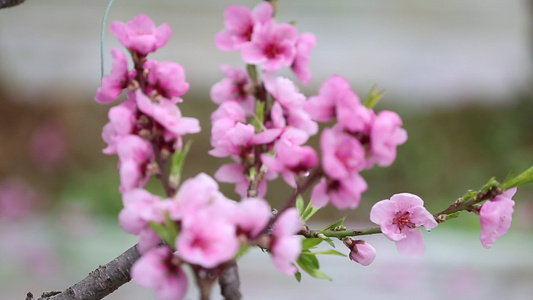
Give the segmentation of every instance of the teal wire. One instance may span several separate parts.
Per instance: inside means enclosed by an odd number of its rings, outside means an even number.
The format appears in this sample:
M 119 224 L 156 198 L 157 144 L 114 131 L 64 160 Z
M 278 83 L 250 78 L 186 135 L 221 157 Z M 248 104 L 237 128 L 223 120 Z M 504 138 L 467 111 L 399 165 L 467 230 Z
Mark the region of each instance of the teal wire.
M 106 25 L 106 20 L 111 7 L 114 0 L 110 0 L 104 14 L 101 27 L 100 46 L 101 66 L 101 78 L 103 78 L 104 74 L 104 40 Z

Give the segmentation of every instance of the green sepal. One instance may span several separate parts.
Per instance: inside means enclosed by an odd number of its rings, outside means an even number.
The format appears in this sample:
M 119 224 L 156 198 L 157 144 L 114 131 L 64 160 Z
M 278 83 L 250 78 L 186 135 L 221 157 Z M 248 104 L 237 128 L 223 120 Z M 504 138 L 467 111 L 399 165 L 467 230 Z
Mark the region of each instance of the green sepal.
M 533 166 L 528 169 L 522 173 L 515 177 L 506 179 L 502 185 L 501 186 L 503 190 L 507 190 L 516 187 L 533 182 Z
M 378 93 L 378 89 L 376 84 L 371 89 L 364 102 L 364 106 L 365 106 L 370 109 L 371 109 L 377 105 L 377 104 L 385 94 L 385 90 L 379 91 Z
M 299 282 L 301 282 L 301 276 L 302 278 L 301 272 L 297 271 L 294 275 L 296 280 Z
M 345 215 L 344 217 L 336 221 L 330 225 L 325 227 L 326 228 L 324 228 L 319 231 L 324 231 L 330 229 L 332 229 L 338 226 L 341 226 L 343 223 L 346 217 Z
M 305 238 L 302 242 L 302 249 L 304 250 L 308 250 L 313 248 L 317 246 L 325 240 L 318 238 Z

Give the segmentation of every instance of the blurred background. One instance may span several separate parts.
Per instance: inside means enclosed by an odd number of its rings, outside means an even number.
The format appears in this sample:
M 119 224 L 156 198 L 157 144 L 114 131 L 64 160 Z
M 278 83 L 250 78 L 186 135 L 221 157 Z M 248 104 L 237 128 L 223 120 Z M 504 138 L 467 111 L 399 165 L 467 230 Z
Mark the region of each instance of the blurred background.
M 370 186 L 356 211 L 323 210 L 316 215 L 319 225 L 346 216 L 349 223 L 359 227 L 369 226 L 368 215 L 373 204 L 394 194 L 407 191 L 421 196 L 432 212 L 444 209 L 468 189 L 479 189 L 492 175 L 501 181 L 512 171 L 518 173 L 533 164 L 533 95 L 531 69 L 533 15 L 531 3 L 525 0 L 426 0 L 385 1 L 381 0 L 281 1 L 277 18 L 281 22 L 295 21 L 300 32 L 313 32 L 319 41 L 311 55 L 312 83 L 300 88 L 308 96 L 315 95 L 321 83 L 332 74 L 340 74 L 348 78 L 361 97 L 365 96 L 374 84 L 388 91 L 377 108 L 399 111 L 409 135 L 409 142 L 399 147 L 397 160 L 390 168 L 378 168 L 362 173 Z M 80 280 L 99 265 L 106 263 L 135 243 L 137 238 L 122 231 L 116 220 L 121 206 L 116 158 L 103 155 L 104 143 L 99 137 L 110 107 L 94 103 L 93 97 L 100 80 L 100 23 L 108 1 L 54 0 L 28 0 L 19 6 L 0 10 L 0 289 L 3 299 L 22 299 L 29 290 L 39 295 L 42 291 L 61 290 Z M 529 299 L 533 293 L 533 261 L 530 256 L 533 246 L 533 186 L 525 186 L 518 191 L 511 232 L 487 251 L 480 245 L 478 217 L 468 214 L 444 224 L 425 236 L 428 249 L 424 258 L 413 260 L 401 258 L 392 243 L 381 236 L 368 238 L 378 251 L 376 261 L 368 267 L 362 267 L 343 258 L 323 258 L 324 271 L 334 278 L 333 282 L 321 281 L 304 276 L 301 284 L 275 271 L 267 254 L 256 251 L 244 257 L 240 266 L 245 299 L 339 298 L 346 295 L 379 299 L 499 299 Z M 258 1 L 225 1 L 117 0 L 109 13 L 108 25 L 114 20 L 128 21 L 141 12 L 147 14 L 158 24 L 168 22 L 174 32 L 167 46 L 153 55 L 155 59 L 177 61 L 185 67 L 191 87 L 181 107 L 184 115 L 199 118 L 204 131 L 193 137 L 193 149 L 186 164 L 185 178 L 202 171 L 212 175 L 223 162 L 209 156 L 209 113 L 215 109 L 209 98 L 209 87 L 223 78 L 219 64 L 243 65 L 238 53 L 217 51 L 212 38 L 223 28 L 223 9 L 231 3 L 253 7 Z M 107 299 L 152 299 L 152 291 L 128 283 Z M 290 190 L 278 181 L 267 196 L 274 206 L 284 202 Z M 121 46 L 107 29 L 104 41 L 105 74 L 111 70 L 110 48 Z M 236 199 L 232 186 L 223 184 L 225 194 Z M 157 181 L 149 185 L 154 192 L 162 191 Z M 192 287 L 188 299 L 197 299 Z

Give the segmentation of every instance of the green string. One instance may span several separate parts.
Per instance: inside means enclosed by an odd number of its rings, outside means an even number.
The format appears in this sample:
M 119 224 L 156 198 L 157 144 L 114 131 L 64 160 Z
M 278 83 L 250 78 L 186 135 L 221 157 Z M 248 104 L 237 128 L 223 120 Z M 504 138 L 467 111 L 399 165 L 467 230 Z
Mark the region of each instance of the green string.
M 100 44 L 101 67 L 101 78 L 103 78 L 104 74 L 104 40 L 106 25 L 105 25 L 108 14 L 112 4 L 114 0 L 110 0 L 108 4 L 103 17 L 101 29 Z

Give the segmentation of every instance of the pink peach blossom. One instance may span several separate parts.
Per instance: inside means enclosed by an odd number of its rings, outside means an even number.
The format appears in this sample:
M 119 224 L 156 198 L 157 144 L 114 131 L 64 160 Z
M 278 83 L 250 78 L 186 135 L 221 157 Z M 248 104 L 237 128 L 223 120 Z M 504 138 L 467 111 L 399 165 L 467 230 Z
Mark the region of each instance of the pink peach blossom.
M 407 139 L 407 133 L 405 129 L 400 128 L 402 125 L 402 121 L 399 115 L 391 111 L 381 111 L 375 118 L 372 124 L 370 135 L 370 146 L 369 148 L 370 156 L 368 160 L 370 167 L 375 163 L 381 166 L 388 166 L 392 164 L 396 158 L 396 150 L 397 146 L 403 144 Z
M 177 259 L 168 246 L 162 246 L 144 254 L 135 262 L 131 269 L 131 276 L 133 281 L 140 285 L 154 289 L 157 300 L 180 300 L 185 298 L 188 284 L 187 276 L 180 266 Z
M 228 77 L 212 86 L 210 93 L 211 98 L 215 103 L 220 104 L 230 101 L 237 102 L 244 110 L 248 114 L 254 113 L 255 105 L 255 100 L 252 94 L 251 94 L 246 90 L 248 85 L 250 85 L 250 80 L 246 71 L 246 70 L 239 68 L 235 68 L 228 65 L 221 65 L 222 72 Z
M 309 56 L 311 51 L 316 43 L 316 38 L 314 34 L 310 33 L 303 33 L 298 39 L 296 43 L 296 54 L 293 62 L 291 68 L 302 83 L 306 84 L 310 82 L 312 76 L 309 67 L 309 62 L 310 60 Z
M 337 180 L 322 178 L 320 182 L 312 189 L 311 198 L 314 207 L 321 207 L 325 205 L 329 202 L 337 208 L 340 209 L 353 209 L 357 208 L 360 202 L 362 194 L 367 190 L 367 184 L 363 177 L 359 173 L 353 172 L 348 175 L 347 177 Z
M 376 251 L 374 247 L 362 240 L 353 240 L 351 238 L 343 242 L 351 249 L 350 255 L 350 259 L 364 266 L 368 266 L 370 264 L 374 261 L 376 255 Z
M 414 257 L 421 256 L 425 251 L 425 246 L 422 237 L 422 233 L 418 227 L 423 226 L 429 231 L 438 225 L 433 216 L 425 209 L 423 200 L 418 196 L 408 193 L 394 194 L 389 201 L 388 199 L 377 202 L 371 209 L 370 217 L 371 221 L 379 225 L 384 235 L 391 240 L 396 242 L 397 249 L 402 255 Z
M 270 207 L 264 199 L 260 198 L 244 198 L 239 202 L 237 207 L 236 214 L 233 218 L 237 226 L 239 231 L 245 233 L 249 238 L 253 238 L 260 234 L 262 230 L 264 230 L 271 216 L 271 212 Z
M 242 164 L 234 163 L 229 163 L 221 166 L 216 172 L 214 176 L 219 182 L 230 183 L 235 183 L 235 192 L 243 198 L 247 197 L 247 194 L 249 185 L 249 181 L 245 173 L 245 168 Z M 267 191 L 267 180 L 272 180 L 277 177 L 275 173 L 269 170 L 264 176 L 258 187 L 258 197 L 260 198 L 264 197 Z
M 102 152 L 106 154 L 113 154 L 117 153 L 117 143 L 126 136 L 132 133 L 136 121 L 135 102 L 131 100 L 127 100 L 111 108 L 108 113 L 109 121 L 104 127 L 102 133 L 102 138 L 108 145 Z
M 332 129 L 327 128 L 322 131 L 320 142 L 320 148 L 322 152 L 322 168 L 329 178 L 336 179 L 341 179 L 346 177 L 355 172 L 358 172 L 366 166 L 365 150 L 358 139 L 342 131 L 339 126 Z
M 159 103 L 153 102 L 144 94 L 139 89 L 135 93 L 135 99 L 139 110 L 145 114 L 151 117 L 175 138 L 179 137 L 186 134 L 197 133 L 200 131 L 199 121 L 197 119 L 188 117 L 183 117 L 178 107 L 173 103 L 169 101 L 160 101 Z
M 156 61 L 150 60 L 144 64 L 144 68 L 149 70 L 147 80 L 153 89 L 157 90 L 162 97 L 170 99 L 184 95 L 189 90 L 189 84 L 186 80 L 185 70 L 182 65 L 174 62 L 164 61 Z M 181 102 L 180 100 L 175 102 Z
M 192 216 L 183 219 L 180 233 L 176 241 L 176 248 L 180 256 L 184 260 L 190 263 L 200 265 L 206 268 L 213 268 L 233 258 L 239 249 L 240 243 L 236 235 L 236 227 L 228 219 L 225 215 L 228 211 L 216 209 L 216 206 L 211 206 L 198 211 Z M 226 203 L 222 203 L 223 208 L 227 208 Z
M 165 23 L 162 24 L 157 28 L 154 23 L 147 15 L 140 14 L 125 24 L 119 21 L 114 21 L 111 25 L 111 31 L 119 40 L 122 45 L 131 50 L 143 55 L 153 52 L 162 47 L 168 42 L 171 34 L 171 30 L 169 25 Z
M 274 127 L 283 128 L 287 125 L 303 130 L 309 135 L 313 135 L 317 133 L 318 129 L 318 125 L 312 120 L 308 112 L 303 109 L 307 98 L 300 92 L 294 83 L 289 79 L 281 77 L 276 77 L 270 73 L 263 76 L 266 90 L 274 98 L 275 102 L 271 110 L 271 116 Z
M 152 146 L 149 141 L 135 135 L 127 135 L 118 142 L 117 147 L 117 153 L 119 157 L 119 172 L 121 181 L 120 190 L 123 193 L 136 187 L 142 187 L 147 183 L 149 176 L 146 172 L 146 165 L 152 161 L 154 156 Z
M 168 201 L 164 201 L 165 205 L 165 210 L 169 213 L 172 220 L 177 221 L 182 220 L 189 216 L 192 218 L 200 211 L 206 208 L 214 201 L 221 198 L 225 198 L 219 191 L 218 183 L 208 175 L 204 173 L 201 173 L 194 177 L 186 180 L 182 183 L 180 188 L 174 197 L 170 198 Z
M 511 199 L 517 191 L 516 187 L 505 191 L 501 194 L 483 204 L 480 211 L 480 217 L 481 231 L 480 238 L 483 245 L 487 249 L 501 237 L 506 234 L 510 227 L 511 226 L 512 216 L 514 209 L 515 202 Z
M 318 164 L 318 156 L 315 150 L 309 146 L 301 146 L 297 144 L 293 144 L 290 140 L 282 136 L 276 143 L 274 148 L 276 152 L 275 157 L 268 154 L 261 154 L 261 161 L 271 170 L 282 174 L 283 179 L 292 187 L 296 187 L 296 177 L 306 175 L 312 168 Z
M 298 38 L 298 34 L 296 28 L 290 24 L 276 24 L 275 20 L 271 20 L 263 24 L 255 24 L 253 31 L 251 43 L 246 43 L 241 49 L 242 58 L 246 63 L 255 64 L 260 64 L 263 69 L 267 71 L 277 71 L 282 67 L 291 65 L 296 54 L 296 42 Z
M 251 12 L 249 7 L 233 5 L 228 6 L 225 10 L 225 28 L 216 35 L 215 39 L 215 43 L 219 49 L 227 51 L 239 49 L 251 41 L 252 35 L 254 28 L 257 24 L 262 24 L 272 19 L 273 13 L 273 9 L 271 4 L 267 2 L 260 2 Z
M 98 89 L 94 99 L 100 103 L 109 103 L 117 99 L 120 95 L 123 89 L 127 87 L 128 83 L 128 65 L 126 57 L 124 53 L 120 50 L 116 48 L 112 48 L 111 50 L 114 61 L 112 67 L 111 74 L 103 77 L 102 80 L 101 85 Z
M 297 208 L 290 208 L 282 213 L 274 225 L 272 232 L 271 253 L 274 265 L 283 273 L 290 275 L 296 273 L 297 269 L 294 263 L 298 258 L 302 249 L 301 237 L 294 235 L 301 230 L 303 223 L 299 218 Z

